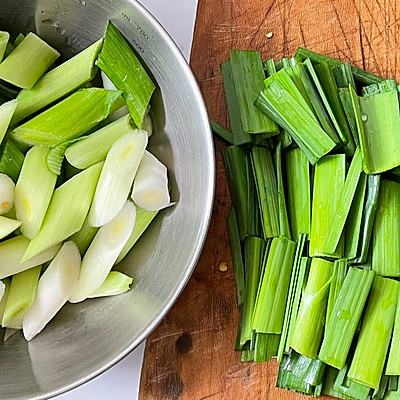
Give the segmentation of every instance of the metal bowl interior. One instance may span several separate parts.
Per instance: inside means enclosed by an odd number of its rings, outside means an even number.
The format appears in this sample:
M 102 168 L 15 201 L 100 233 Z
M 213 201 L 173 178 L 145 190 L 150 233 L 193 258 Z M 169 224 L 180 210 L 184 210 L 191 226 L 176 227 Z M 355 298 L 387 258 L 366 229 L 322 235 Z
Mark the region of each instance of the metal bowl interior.
M 193 270 L 201 251 L 208 228 L 213 201 L 215 164 L 213 147 L 206 110 L 196 82 L 180 52 L 166 33 L 148 12 L 136 2 L 128 0 L 0 0 L 0 30 L 10 31 L 14 36 L 19 32 L 35 31 L 63 54 L 66 59 L 104 35 L 106 24 L 111 19 L 130 41 L 159 85 L 151 107 L 156 132 L 150 139 L 150 148 L 169 168 L 171 184 L 171 196 L 177 205 L 160 213 L 143 237 L 118 268 L 134 277 L 134 289 L 124 295 L 108 298 L 89 300 L 79 304 L 67 304 L 41 334 L 27 344 L 19 332 L 3 343 L 0 336 L 0 399 L 45 399 L 62 393 L 83 383 L 109 368 L 132 350 L 151 333 L 168 311 L 183 289 Z

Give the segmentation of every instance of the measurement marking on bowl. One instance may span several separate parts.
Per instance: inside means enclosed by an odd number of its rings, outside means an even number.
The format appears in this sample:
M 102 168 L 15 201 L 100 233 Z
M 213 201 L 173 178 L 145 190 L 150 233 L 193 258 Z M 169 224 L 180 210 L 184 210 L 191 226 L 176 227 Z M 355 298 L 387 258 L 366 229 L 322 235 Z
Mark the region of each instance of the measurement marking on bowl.
M 136 26 L 136 30 L 140 33 L 141 36 L 147 40 L 149 39 L 149 37 L 147 33 L 139 26 Z M 136 40 L 132 38 L 131 40 L 134 46 L 142 53 L 144 53 L 145 50 L 144 49 Z M 131 20 L 131 19 L 128 15 L 123 12 L 121 12 L 121 16 L 128 22 L 132 21 Z
M 144 49 L 135 39 L 131 39 L 132 42 L 137 49 L 142 53 L 144 53 Z
M 143 37 L 147 40 L 149 39 L 149 38 L 146 32 L 139 26 L 137 26 L 137 29 Z
M 132 19 L 123 12 L 121 12 L 121 16 L 127 21 L 130 22 L 131 20 Z

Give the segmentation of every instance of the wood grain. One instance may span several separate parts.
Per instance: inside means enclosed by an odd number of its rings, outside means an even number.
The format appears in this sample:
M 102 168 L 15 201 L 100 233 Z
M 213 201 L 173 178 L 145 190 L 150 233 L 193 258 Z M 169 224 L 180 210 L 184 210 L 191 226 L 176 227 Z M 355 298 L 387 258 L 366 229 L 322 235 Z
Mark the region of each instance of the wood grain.
M 215 139 L 217 171 L 216 194 L 211 225 L 202 255 L 195 271 L 184 292 L 170 313 L 150 337 L 147 343 L 141 381 L 140 400 L 185 399 L 191 400 L 210 399 L 295 399 L 303 396 L 275 389 L 277 362 L 259 365 L 240 362 L 238 354 L 233 352 L 238 315 L 226 220 L 231 205 L 220 151 L 226 146 L 221 140 Z M 400 31 L 400 6 L 394 0 L 200 0 L 198 10 L 191 61 L 191 66 L 199 83 L 211 118 L 229 128 L 229 124 L 219 68 L 219 64 L 228 58 L 230 49 L 256 49 L 261 51 L 263 59 L 270 57 L 279 58 L 293 55 L 298 45 L 350 62 L 385 77 L 399 77 L 399 64 L 398 38 Z M 218 267 L 222 262 L 228 262 L 228 272 L 221 272 Z M 271 39 L 265 36 L 270 32 L 274 33 Z

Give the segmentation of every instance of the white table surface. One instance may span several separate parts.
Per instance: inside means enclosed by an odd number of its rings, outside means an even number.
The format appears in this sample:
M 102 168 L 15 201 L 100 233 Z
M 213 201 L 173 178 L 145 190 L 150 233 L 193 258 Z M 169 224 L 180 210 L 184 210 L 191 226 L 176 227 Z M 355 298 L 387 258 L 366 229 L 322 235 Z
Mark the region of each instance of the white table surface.
M 112 399 L 125 400 L 136 400 L 138 397 L 140 377 L 144 351 L 145 343 L 142 343 L 137 349 L 115 366 L 98 377 L 80 387 L 60 396 L 57 396 L 56 400 L 108 400 Z M 140 2 L 155 16 L 169 33 L 175 41 L 187 60 L 189 60 L 192 43 L 194 26 L 198 0 L 141 0 Z

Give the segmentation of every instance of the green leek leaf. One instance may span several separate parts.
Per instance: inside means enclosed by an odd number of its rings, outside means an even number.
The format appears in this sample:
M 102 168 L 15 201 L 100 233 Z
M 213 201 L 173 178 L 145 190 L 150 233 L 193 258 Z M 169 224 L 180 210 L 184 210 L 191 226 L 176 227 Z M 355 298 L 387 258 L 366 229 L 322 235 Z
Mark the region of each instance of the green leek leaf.
M 147 112 L 151 97 L 156 87 L 122 34 L 111 21 L 109 22 L 107 28 L 104 42 L 96 63 L 119 90 L 123 92 L 127 107 L 137 127 L 141 128 L 144 117 Z

